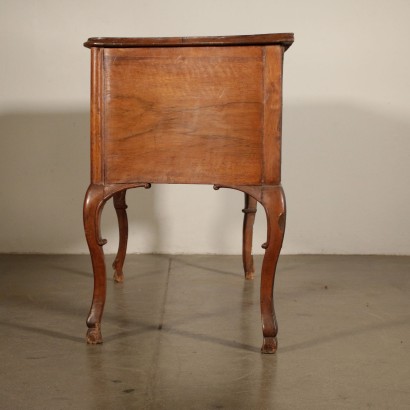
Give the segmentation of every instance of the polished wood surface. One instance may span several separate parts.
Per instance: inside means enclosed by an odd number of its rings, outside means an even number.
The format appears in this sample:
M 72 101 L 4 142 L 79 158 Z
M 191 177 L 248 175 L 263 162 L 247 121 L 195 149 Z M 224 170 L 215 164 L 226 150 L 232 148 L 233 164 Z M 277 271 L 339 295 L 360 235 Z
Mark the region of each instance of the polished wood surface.
M 232 45 L 241 46 L 259 45 L 257 46 L 270 45 L 278 45 L 282 47 L 286 50 L 293 43 L 294 39 L 293 33 L 276 33 L 274 34 L 244 35 L 230 36 L 185 37 L 140 38 L 106 37 L 93 37 L 88 39 L 83 45 L 88 48 L 97 47 L 111 48 L 110 47 L 122 48 L 133 47 L 131 48 L 142 47 L 187 47 L 216 46 L 228 46 Z
M 262 181 L 262 125 L 264 109 L 263 70 L 263 51 L 258 47 L 221 47 L 212 49 L 206 48 L 165 48 L 109 49 L 104 51 L 104 93 L 105 97 L 104 118 L 104 164 L 105 180 L 109 183 L 123 183 L 139 181 L 148 181 L 154 183 L 185 183 L 212 184 L 216 183 L 257 184 Z
M 91 183 L 87 191 L 84 206 L 84 227 L 92 261 L 94 276 L 94 292 L 87 324 L 87 341 L 92 344 L 102 343 L 101 322 L 106 296 L 106 276 L 103 247 L 106 241 L 101 238 L 100 229 L 101 214 L 106 201 L 112 197 L 118 218 L 120 242 L 113 266 L 115 282 L 122 282 L 128 234 L 128 226 L 125 197 L 127 189 L 139 187 L 149 188 L 154 183 L 212 184 L 215 189 L 230 188 L 242 191 L 245 196 L 243 235 L 243 261 L 246 280 L 254 277 L 252 250 L 252 233 L 257 201 L 263 206 L 267 220 L 267 237 L 261 275 L 261 309 L 263 336 L 262 353 L 274 353 L 277 348 L 277 326 L 273 303 L 273 289 L 276 266 L 284 235 L 286 210 L 284 194 L 280 182 L 283 53 L 293 41 L 292 34 L 269 34 L 252 36 L 141 39 L 131 38 L 91 38 L 85 44 L 91 51 Z

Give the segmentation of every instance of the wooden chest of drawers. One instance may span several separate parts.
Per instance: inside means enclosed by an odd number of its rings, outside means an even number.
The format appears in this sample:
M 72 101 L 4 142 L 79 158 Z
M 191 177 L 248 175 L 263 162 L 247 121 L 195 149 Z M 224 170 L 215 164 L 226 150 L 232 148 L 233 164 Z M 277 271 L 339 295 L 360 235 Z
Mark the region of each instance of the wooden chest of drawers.
M 91 49 L 92 61 L 91 100 L 91 182 L 84 202 L 84 226 L 92 260 L 94 275 L 94 294 L 88 320 L 87 342 L 102 343 L 100 327 L 106 292 L 106 277 L 103 249 L 104 241 L 100 234 L 100 217 L 105 202 L 112 196 L 119 220 L 120 244 L 114 264 L 114 279 L 122 282 L 128 232 L 125 197 L 126 189 L 138 187 L 149 188 L 152 183 L 209 184 L 218 189 L 222 187 L 240 190 L 245 194 L 243 245 L 243 259 L 246 279 L 253 279 L 252 242 L 252 231 L 257 201 L 265 208 L 267 219 L 267 238 L 261 276 L 261 307 L 263 334 L 262 353 L 274 353 L 277 347 L 277 326 L 273 306 L 273 287 L 276 267 L 285 229 L 285 198 L 280 184 L 281 158 L 282 74 L 284 52 L 293 42 L 293 34 L 269 34 L 250 36 L 175 38 L 90 38 L 84 45 Z

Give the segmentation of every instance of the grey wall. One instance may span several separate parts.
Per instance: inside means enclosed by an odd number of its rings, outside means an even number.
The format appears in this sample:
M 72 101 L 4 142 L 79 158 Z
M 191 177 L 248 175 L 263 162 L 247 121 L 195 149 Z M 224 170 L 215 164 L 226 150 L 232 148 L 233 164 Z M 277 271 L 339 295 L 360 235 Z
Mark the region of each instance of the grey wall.
M 296 41 L 286 54 L 284 83 L 283 180 L 288 206 L 288 221 L 283 253 L 351 253 L 410 254 L 410 97 L 410 55 L 408 43 L 410 36 L 410 2 L 395 0 L 389 2 L 362 0 L 337 2 L 319 1 L 215 1 L 120 0 L 115 2 L 87 1 L 28 1 L 2 0 L 0 4 L 0 179 L 2 190 L 0 213 L 0 252 L 74 253 L 87 251 L 82 229 L 82 202 L 89 178 L 88 129 L 89 51 L 81 46 L 89 36 L 165 36 L 250 34 L 276 32 L 295 32 Z M 239 253 L 241 244 L 242 194 L 199 186 L 156 186 L 149 190 L 134 190 L 129 192 L 130 252 Z M 104 213 L 103 234 L 109 240 L 105 251 L 115 252 L 117 238 L 115 215 L 109 202 Z M 266 230 L 264 215 L 259 212 L 255 228 L 255 251 L 260 253 Z

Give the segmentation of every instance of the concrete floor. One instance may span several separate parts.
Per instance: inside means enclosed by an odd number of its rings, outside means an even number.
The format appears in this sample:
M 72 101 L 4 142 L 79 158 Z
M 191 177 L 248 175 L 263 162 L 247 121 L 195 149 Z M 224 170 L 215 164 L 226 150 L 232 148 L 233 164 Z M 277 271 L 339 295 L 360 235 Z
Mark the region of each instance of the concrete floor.
M 282 256 L 278 269 L 275 297 L 279 328 L 279 352 L 275 355 L 260 355 L 261 335 L 258 301 L 259 274 L 254 281 L 243 281 L 241 273 L 241 258 L 237 256 L 183 256 L 129 255 L 126 262 L 126 280 L 124 284 L 114 284 L 110 279 L 102 330 L 105 342 L 100 346 L 87 346 L 84 342 L 85 326 L 92 290 L 91 268 L 88 256 L 38 256 L 4 255 L 0 257 L 0 356 L 0 409 L 196 409 L 410 409 L 410 257 L 346 256 Z M 260 267 L 261 258 L 257 258 L 255 266 Z

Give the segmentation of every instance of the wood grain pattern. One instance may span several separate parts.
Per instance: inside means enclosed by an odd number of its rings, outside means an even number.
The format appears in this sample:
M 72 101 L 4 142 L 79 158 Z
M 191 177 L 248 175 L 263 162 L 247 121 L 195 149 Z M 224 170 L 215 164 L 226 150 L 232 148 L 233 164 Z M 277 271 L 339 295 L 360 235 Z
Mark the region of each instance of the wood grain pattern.
M 259 184 L 262 178 L 262 153 L 263 81 L 262 50 L 257 47 L 229 47 L 209 49 L 204 48 L 143 49 L 114 49 L 104 50 L 105 74 L 105 112 L 104 135 L 105 177 L 108 183 L 122 183 L 140 181 L 159 183 L 193 183 L 212 184 L 216 183 Z

